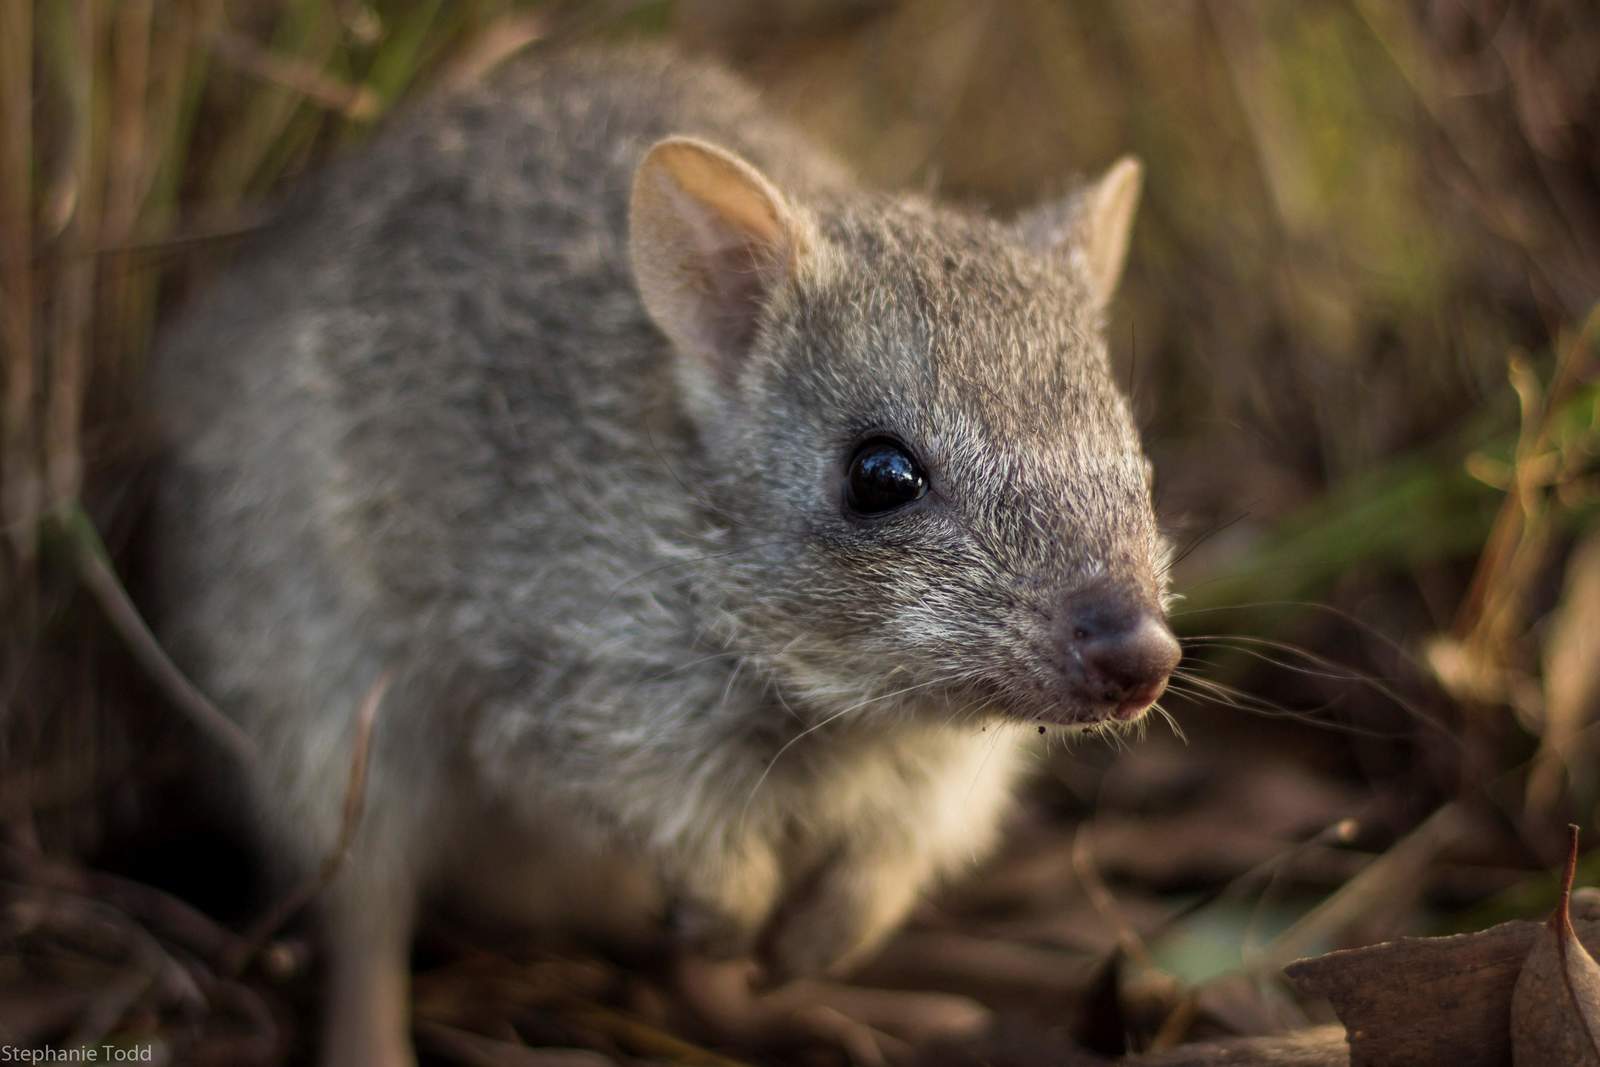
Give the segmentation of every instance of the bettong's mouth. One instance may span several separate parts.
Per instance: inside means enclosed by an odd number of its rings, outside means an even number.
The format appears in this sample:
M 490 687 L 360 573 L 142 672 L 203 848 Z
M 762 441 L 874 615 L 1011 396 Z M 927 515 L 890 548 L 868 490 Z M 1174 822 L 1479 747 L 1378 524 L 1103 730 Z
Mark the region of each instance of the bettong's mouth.
M 1048 727 L 1079 729 L 1112 724 L 1127 725 L 1137 722 L 1154 707 L 1166 690 L 1167 681 L 1162 679 L 1104 699 L 1026 697 L 1020 700 L 1014 695 L 996 698 L 991 705 L 995 713 L 1004 720 L 1039 726 L 1042 733 Z
M 1117 700 L 1076 705 L 1059 705 L 1050 712 L 1037 717 L 1053 725 L 1068 726 L 1093 726 L 1108 723 L 1130 724 L 1139 720 L 1153 707 L 1165 691 L 1166 681 L 1149 683 Z

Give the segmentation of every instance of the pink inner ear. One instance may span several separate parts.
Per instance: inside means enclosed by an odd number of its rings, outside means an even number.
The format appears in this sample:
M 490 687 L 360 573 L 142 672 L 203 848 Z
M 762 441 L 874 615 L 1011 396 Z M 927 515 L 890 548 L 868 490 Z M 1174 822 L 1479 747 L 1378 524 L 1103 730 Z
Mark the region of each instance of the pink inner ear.
M 790 271 L 795 250 L 786 209 L 781 197 L 757 171 L 735 158 L 704 144 L 664 142 L 647 157 L 636 180 L 632 238 L 635 269 L 645 303 L 660 327 L 719 382 L 730 387 L 757 334 L 764 306 Z
M 708 253 L 704 262 L 701 282 L 707 303 L 703 310 L 710 349 L 717 354 L 717 372 L 730 381 L 739 358 L 747 352 L 755 339 L 763 306 L 772 290 L 781 281 L 781 271 L 770 248 L 742 242 L 725 245 Z

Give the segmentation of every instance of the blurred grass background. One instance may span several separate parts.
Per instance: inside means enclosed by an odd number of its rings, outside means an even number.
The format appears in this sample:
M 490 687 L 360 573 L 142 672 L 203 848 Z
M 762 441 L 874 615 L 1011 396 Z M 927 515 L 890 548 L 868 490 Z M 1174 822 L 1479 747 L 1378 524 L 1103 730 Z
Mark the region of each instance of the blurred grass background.
M 397 105 L 575 40 L 638 35 L 670 38 L 748 73 L 782 112 L 846 157 L 871 184 L 924 188 L 1009 213 L 1130 151 L 1145 159 L 1148 183 L 1111 341 L 1157 466 L 1160 511 L 1182 549 L 1175 621 L 1187 637 L 1196 705 L 1172 702 L 1198 753 L 1231 749 L 1313 768 L 1361 797 L 1369 852 L 1379 855 L 1443 803 L 1479 804 L 1491 812 L 1460 862 L 1513 873 L 1413 887 L 1485 922 L 1544 898 L 1537 870 L 1558 856 L 1565 821 L 1596 829 L 1600 779 L 1593 727 L 1600 708 L 1600 318 L 1600 7 L 1582 0 L 1177 0 L 1134 4 L 1103 0 L 596 0 L 6 0 L 0 3 L 0 332 L 5 350 L 0 432 L 0 610 L 8 621 L 0 651 L 0 813 L 7 841 L 31 848 L 114 851 L 119 825 L 148 815 L 135 788 L 183 732 L 128 665 L 80 582 L 73 519 L 86 513 L 133 582 L 149 437 L 139 391 L 145 357 L 164 314 L 224 264 L 239 240 L 272 217 L 275 190 L 332 153 L 352 150 Z M 1401 908 L 1368 931 L 1418 926 L 1418 913 Z M 1094 770 L 1114 804 L 1118 772 L 1102 758 Z

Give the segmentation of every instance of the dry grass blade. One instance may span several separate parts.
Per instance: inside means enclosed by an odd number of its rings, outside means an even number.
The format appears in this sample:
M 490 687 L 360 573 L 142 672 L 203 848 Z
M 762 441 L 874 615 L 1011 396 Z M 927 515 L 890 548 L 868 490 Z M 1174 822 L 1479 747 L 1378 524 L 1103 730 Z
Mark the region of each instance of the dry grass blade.
M 436 77 L 437 88 L 446 91 L 458 90 L 477 83 L 514 55 L 538 41 L 548 32 L 548 21 L 543 12 L 513 13 L 496 20 L 463 45 L 458 54 Z
M 1525 355 L 1513 355 L 1508 364 L 1509 381 L 1518 398 L 1521 422 L 1511 464 L 1505 476 L 1506 493 L 1457 616 L 1451 640 L 1438 642 L 1430 656 L 1443 683 L 1465 701 L 1527 703 L 1511 680 L 1516 676 L 1515 652 L 1528 625 L 1531 606 L 1529 593 L 1557 545 L 1556 521 L 1566 480 L 1585 469 L 1585 461 L 1574 462 L 1553 439 L 1560 417 L 1581 385 L 1593 377 L 1595 354 L 1600 336 L 1600 310 L 1594 311 L 1577 335 L 1562 337 L 1556 345 L 1556 363 L 1548 388 L 1542 384 Z M 1547 790 L 1546 781 L 1539 781 L 1538 790 Z
M 365 802 L 365 786 L 370 758 L 371 740 L 381 702 L 391 682 L 391 675 L 386 671 L 370 687 L 358 710 L 352 747 L 351 764 L 344 800 L 341 824 L 338 839 L 315 875 L 286 896 L 253 925 L 239 948 L 226 963 L 227 972 L 237 974 L 244 969 L 270 938 L 320 894 L 338 873 L 348 856 L 360 825 Z
M 326 109 L 337 112 L 351 121 L 369 121 L 381 113 L 382 99 L 368 87 L 349 84 L 295 57 L 281 55 L 258 45 L 247 36 L 220 27 L 212 33 L 210 40 L 213 47 L 224 60 L 257 77 L 285 88 Z
M 69 507 L 62 519 L 75 548 L 80 577 L 138 661 L 174 703 L 207 736 L 219 743 L 243 767 L 255 758 L 255 746 L 248 736 L 209 701 L 176 666 L 151 632 L 111 566 L 106 550 L 87 515 L 79 508 Z
M 1527 784 L 1527 805 L 1532 812 L 1550 812 L 1559 801 L 1564 779 L 1569 778 L 1584 792 L 1594 783 L 1588 768 L 1593 756 L 1583 730 L 1600 712 L 1600 673 L 1594 666 L 1600 663 L 1600 534 L 1592 534 L 1575 549 L 1568 563 L 1561 606 L 1554 615 L 1545 644 L 1543 729 L 1539 747 Z
M 0 1001 L 8 1041 L 19 1049 L 97 1047 L 108 1042 L 123 1044 L 130 1038 L 174 1062 L 260 1064 L 280 1063 L 285 1050 L 273 1011 L 254 990 L 216 975 L 211 966 L 234 940 L 232 934 L 183 902 L 149 887 L 17 849 L 0 849 L 0 968 L 32 989 L 32 995 L 19 997 L 9 989 Z M 209 1016 L 209 1033 L 195 1041 L 188 1026 L 151 1033 L 153 1019 L 192 1019 Z
M 1148 965 L 1152 963 L 1149 951 L 1143 940 L 1118 907 L 1115 899 L 1101 878 L 1096 868 L 1092 838 L 1093 824 L 1088 822 L 1074 834 L 1071 856 L 1073 870 L 1085 892 L 1098 914 L 1116 932 L 1118 947 L 1136 962 Z
M 98 120 L 96 81 L 101 75 L 94 60 L 99 41 L 97 6 L 87 0 L 48 6 L 42 8 L 58 47 L 41 73 L 59 84 L 65 105 L 64 126 L 58 132 L 63 149 L 45 190 L 47 232 L 68 254 L 56 281 L 45 364 L 45 482 L 48 498 L 56 500 L 76 499 L 82 479 L 81 432 L 91 359 L 96 292 L 96 264 L 89 254 L 99 231 L 105 179 L 95 128 Z
M 134 881 L 65 864 L 37 854 L 0 847 L 0 873 L 6 878 L 34 885 L 48 892 L 98 901 L 140 923 L 163 939 L 205 960 L 215 962 L 237 949 L 238 939 L 232 932 L 184 901 L 169 894 Z
M 1277 970 L 1313 946 L 1322 943 L 1377 908 L 1395 908 L 1399 901 L 1420 892 L 1424 870 L 1441 851 L 1465 834 L 1470 824 L 1461 809 L 1452 803 L 1442 807 L 1294 925 L 1254 954 L 1249 964 L 1255 971 Z
M 0 4 L 0 336 L 4 341 L 4 406 L 0 421 L 0 514 L 20 561 L 32 559 L 37 533 L 36 519 L 41 488 L 35 466 L 38 444 L 33 438 L 36 384 L 33 329 L 35 295 L 32 260 L 33 132 L 33 3 Z

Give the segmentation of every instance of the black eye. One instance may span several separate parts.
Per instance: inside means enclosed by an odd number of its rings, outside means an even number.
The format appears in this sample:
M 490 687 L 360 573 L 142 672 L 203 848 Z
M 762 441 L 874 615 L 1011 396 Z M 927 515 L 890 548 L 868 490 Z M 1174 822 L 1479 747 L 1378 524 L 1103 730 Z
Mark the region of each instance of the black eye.
M 874 438 L 860 446 L 850 464 L 847 481 L 846 502 L 853 511 L 865 515 L 879 514 L 904 506 L 921 498 L 927 491 L 927 478 L 919 464 L 905 448 L 897 442 L 886 438 Z

